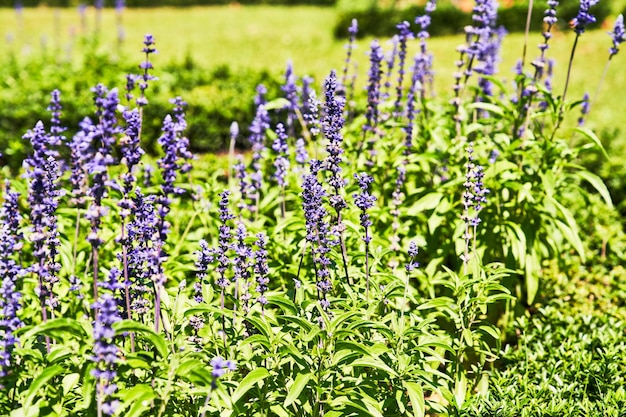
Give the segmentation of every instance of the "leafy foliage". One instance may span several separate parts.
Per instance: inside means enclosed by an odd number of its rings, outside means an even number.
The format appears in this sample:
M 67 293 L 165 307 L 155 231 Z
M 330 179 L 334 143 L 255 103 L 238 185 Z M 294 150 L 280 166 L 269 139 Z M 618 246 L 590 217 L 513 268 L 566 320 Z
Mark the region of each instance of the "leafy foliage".
M 525 73 L 523 64 L 512 91 L 495 77 L 499 35 L 485 10 L 478 10 L 459 57 L 451 101 L 434 98 L 426 36 L 419 37 L 420 51 L 409 67 L 403 43 L 412 39 L 407 33 L 399 40 L 396 70 L 383 77 L 378 43 L 373 43 L 366 104 L 355 97 L 348 62 L 344 73 L 331 72 L 318 94 L 310 80 L 296 77 L 290 67 L 272 91 L 257 86 L 252 121 L 229 127 L 232 146 L 228 157 L 192 159 L 188 134 L 197 123 L 179 96 L 163 108 L 151 97 L 169 91 L 168 79 L 154 80 L 148 55 L 154 52 L 153 36 L 146 35 L 142 74 L 129 76 L 126 91 L 98 84 L 93 90 L 94 112 L 86 114 L 73 108 L 63 122 L 79 123 L 79 129 L 65 131 L 58 122 L 59 92 L 53 93 L 51 123 L 39 123 L 28 134 L 34 153 L 25 167 L 28 176 L 10 179 L 11 187 L 22 195 L 19 208 L 5 196 L 1 236 L 21 242 L 0 245 L 0 262 L 21 266 L 20 273 L 3 276 L 1 337 L 3 350 L 0 407 L 2 414 L 75 416 L 288 415 L 331 416 L 474 415 L 501 409 L 500 403 L 514 397 L 521 408 L 534 402 L 519 384 L 506 389 L 503 382 L 536 345 L 536 356 L 521 365 L 544 380 L 539 399 L 555 389 L 546 374 L 546 363 L 565 376 L 558 385 L 583 383 L 597 395 L 571 391 L 584 408 L 620 382 L 623 344 L 616 343 L 620 321 L 585 319 L 583 327 L 551 309 L 541 310 L 545 320 L 525 318 L 553 289 L 555 277 L 570 276 L 599 259 L 598 268 L 623 254 L 606 185 L 580 164 L 580 156 L 590 149 L 604 150 L 596 135 L 585 127 L 569 127 L 565 115 L 582 104 L 553 93 L 542 72 Z M 573 332 L 595 335 L 590 351 L 568 337 Z M 160 146 L 157 161 L 141 154 L 140 140 Z M 235 156 L 234 143 L 249 138 L 252 154 Z M 517 349 L 506 334 L 515 318 L 520 337 Z M 548 411 L 563 411 L 574 404 L 553 400 Z M 15 332 L 6 324 L 15 314 L 21 324 Z M 619 389 L 606 410 L 623 403 Z M 568 357 L 567 363 L 542 354 L 547 351 Z M 504 340 L 504 360 L 498 362 Z M 598 212 L 609 213 L 596 222 Z

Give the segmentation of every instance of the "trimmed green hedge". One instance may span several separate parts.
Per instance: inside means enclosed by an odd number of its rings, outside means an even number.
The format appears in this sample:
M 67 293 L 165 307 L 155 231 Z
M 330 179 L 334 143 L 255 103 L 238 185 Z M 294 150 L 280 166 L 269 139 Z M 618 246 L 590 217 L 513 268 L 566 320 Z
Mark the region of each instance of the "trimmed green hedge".
M 194 152 L 213 152 L 227 149 L 230 139 L 230 124 L 236 120 L 240 125 L 242 139 L 238 146 L 247 147 L 247 129 L 253 118 L 256 110 L 253 102 L 256 86 L 261 82 L 268 88 L 268 97 L 279 97 L 281 76 L 249 70 L 233 71 L 224 66 L 209 70 L 198 65 L 189 57 L 185 62 L 157 68 L 154 73 L 159 79 L 151 83 L 146 93 L 149 103 L 144 110 L 144 126 L 141 145 L 150 153 L 156 153 L 158 146 L 156 142 L 161 133 L 162 117 L 172 111 L 171 98 L 180 95 L 188 104 L 186 111 L 189 128 L 186 133 Z M 119 64 L 128 60 L 113 61 L 105 56 L 93 56 L 87 60 L 91 64 L 79 67 L 64 63 L 50 65 L 50 57 L 44 57 L 25 62 L 10 60 L 0 67 L 0 148 L 2 152 L 2 164 L 17 168 L 29 149 L 28 144 L 20 138 L 40 120 L 48 127 L 50 115 L 46 110 L 52 89 L 60 89 L 63 108 L 61 118 L 63 124 L 70 129 L 64 134 L 70 138 L 76 131 L 80 119 L 93 107 L 92 80 L 99 80 L 110 89 L 117 86 L 123 98 L 126 73 L 138 71 L 137 67 Z
M 415 6 L 402 9 L 379 8 L 376 2 L 369 2 L 365 8 L 363 3 L 357 4 L 350 2 L 342 2 L 339 8 L 339 16 L 334 28 L 334 35 L 338 38 L 345 38 L 349 35 L 347 29 L 350 25 L 353 18 L 357 18 L 359 25 L 359 37 L 367 36 L 386 37 L 393 36 L 397 31 L 395 26 L 397 22 L 406 21 L 413 23 L 416 17 L 424 14 L 424 6 Z M 432 15 L 432 23 L 429 31 L 432 36 L 448 35 L 463 32 L 465 26 L 472 23 L 471 13 L 466 13 L 450 5 L 440 5 Z M 526 23 L 528 8 L 528 2 L 517 2 L 509 8 L 498 8 L 498 24 L 503 26 L 510 32 L 524 32 Z M 558 25 L 561 30 L 567 29 L 570 20 L 576 16 L 579 6 L 579 0 L 563 0 L 557 8 Z M 611 6 L 606 2 L 601 2 L 591 9 L 598 22 L 589 28 L 597 28 L 611 13 Z M 531 30 L 538 31 L 544 29 L 541 20 L 535 17 L 543 15 L 547 5 L 545 1 L 534 2 Z

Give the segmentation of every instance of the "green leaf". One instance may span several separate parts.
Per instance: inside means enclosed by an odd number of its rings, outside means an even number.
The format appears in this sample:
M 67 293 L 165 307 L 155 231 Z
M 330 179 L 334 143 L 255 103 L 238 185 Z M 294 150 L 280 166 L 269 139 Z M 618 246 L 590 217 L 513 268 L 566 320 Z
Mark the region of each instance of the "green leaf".
M 423 390 L 421 385 L 415 382 L 403 381 L 403 385 L 407 391 L 413 410 L 413 415 L 416 417 L 424 417 L 425 413 L 425 403 Z
M 77 385 L 80 379 L 80 374 L 78 373 L 70 373 L 72 374 L 65 375 L 62 380 L 62 384 L 63 394 L 66 398 L 68 394 L 76 385 Z
M 596 190 L 602 197 L 609 208 L 613 208 L 613 204 L 611 196 L 609 191 L 602 179 L 598 176 L 588 171 L 583 168 L 575 173 L 584 180 L 588 182 L 591 186 L 595 188 Z
M 268 304 L 272 304 L 279 307 L 286 313 L 297 314 L 297 308 L 292 301 L 288 299 L 283 296 L 268 296 L 267 299 Z
M 265 105 L 265 109 L 268 110 L 280 110 L 285 108 L 289 106 L 290 104 L 288 100 L 284 98 L 277 98 L 266 103 Z
M 532 253 L 528 253 L 526 256 L 526 264 L 525 275 L 526 291 L 527 303 L 532 304 L 536 295 L 538 291 L 539 283 L 539 279 L 536 273 L 539 268 L 539 263 L 538 259 L 537 254 L 533 248 Z
M 391 376 L 397 377 L 397 373 L 391 368 L 381 360 L 379 358 L 371 357 L 364 357 L 356 360 L 350 365 L 355 366 L 368 367 L 375 368 L 381 370 L 385 372 Z
M 501 107 L 497 105 L 491 103 L 481 102 L 475 102 L 468 105 L 467 106 L 468 109 L 478 109 L 487 111 L 493 114 L 493 115 L 497 115 L 503 117 L 504 113 Z
M 24 408 L 24 413 L 28 415 L 28 410 L 31 406 L 35 396 L 42 393 L 41 391 L 48 381 L 54 377 L 60 374 L 65 370 L 62 366 L 58 365 L 54 365 L 43 370 L 33 381 L 30 385 L 25 397 Z
M 299 373 L 296 377 L 294 382 L 288 391 L 288 394 L 286 398 L 284 403 L 284 407 L 287 407 L 293 403 L 299 396 L 302 391 L 308 383 L 313 373 Z
M 581 258 L 581 260 L 584 264 L 586 258 L 583 244 L 579 232 L 577 224 L 572 213 L 565 207 L 554 199 L 550 198 L 549 199 L 559 210 L 567 223 L 567 225 L 556 219 L 556 224 L 559 229 L 569 241 L 569 242 L 578 253 Z
M 232 402 L 235 403 L 239 401 L 245 393 L 246 393 L 255 385 L 259 382 L 266 378 L 270 375 L 266 368 L 256 368 L 247 375 L 240 383 L 233 394 L 232 398 Z
M 156 397 L 156 394 L 150 385 L 144 384 L 138 384 L 128 389 L 120 390 L 118 396 L 120 400 L 124 403 L 132 403 L 138 401 L 143 401 L 147 398 L 151 399 Z
M 131 405 L 129 410 L 123 414 L 126 417 L 141 417 L 146 411 L 152 407 L 152 401 L 158 397 L 154 390 L 149 385 L 143 384 L 138 384 L 128 390 L 121 391 L 120 395 L 120 399 L 122 399 L 122 407 L 125 408 L 129 405 Z
M 213 377 L 203 362 L 197 359 L 188 359 L 181 363 L 176 369 L 176 374 L 194 384 L 200 384 L 206 387 L 211 386 L 213 381 Z
M 157 334 L 156 332 L 149 327 L 141 323 L 131 320 L 126 319 L 113 324 L 113 328 L 118 335 L 124 332 L 132 332 L 137 335 L 141 335 L 147 339 L 155 348 L 162 358 L 166 358 L 168 355 L 167 345 L 162 335 Z
M 21 336 L 22 340 L 28 340 L 38 335 L 48 336 L 56 339 L 69 334 L 77 338 L 82 341 L 84 341 L 90 337 L 89 335 L 82 325 L 77 320 L 66 318 L 56 318 L 40 324 L 27 331 Z
M 427 194 L 421 198 L 410 207 L 407 211 L 407 215 L 413 216 L 427 210 L 431 210 L 437 207 L 439 203 L 444 196 L 444 194 L 436 192 L 432 192 Z
M 584 127 L 578 127 L 573 130 L 581 134 L 593 142 L 596 146 L 602 153 L 607 160 L 609 159 L 608 153 L 606 151 L 600 140 L 594 132 L 588 128 Z
M 467 379 L 465 374 L 461 373 L 455 383 L 454 396 L 455 401 L 457 409 L 459 410 L 463 407 L 467 393 Z

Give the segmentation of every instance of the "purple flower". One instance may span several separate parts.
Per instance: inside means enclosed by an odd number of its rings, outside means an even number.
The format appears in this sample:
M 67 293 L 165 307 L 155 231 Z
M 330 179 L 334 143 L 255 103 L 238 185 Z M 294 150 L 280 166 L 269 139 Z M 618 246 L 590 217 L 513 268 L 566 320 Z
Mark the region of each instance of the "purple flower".
M 138 165 L 144 152 L 140 146 L 140 135 L 142 122 L 140 112 L 136 109 L 129 111 L 125 109 L 123 116 L 126 122 L 125 136 L 120 140 L 122 161 L 127 167 L 127 172 L 122 174 L 123 186 L 123 195 L 118 205 L 123 209 L 121 214 L 123 218 L 127 217 L 130 206 L 130 193 L 134 186 L 136 179 L 133 172 L 134 168 Z
M 253 172 L 251 175 L 251 193 L 259 193 L 261 189 L 263 176 L 262 171 L 262 153 L 265 148 L 265 134 L 270 125 L 270 118 L 265 105 L 265 95 L 267 91 L 263 85 L 257 86 L 257 94 L 255 98 L 255 102 L 257 109 L 255 117 L 249 129 L 250 133 L 249 139 L 252 149 L 252 164 Z
M 51 93 L 51 100 L 47 110 L 51 112 L 50 135 L 49 143 L 52 145 L 60 145 L 66 138 L 61 134 L 68 129 L 61 125 L 60 117 L 62 108 L 60 98 L 60 91 L 56 89 Z
M 486 195 L 490 192 L 485 187 L 483 181 L 484 171 L 482 166 L 475 163 L 475 159 L 473 155 L 474 150 L 471 141 L 466 148 L 468 159 L 466 166 L 466 180 L 464 183 L 465 190 L 463 193 L 463 200 L 464 212 L 463 219 L 469 226 L 476 227 L 480 222 L 479 213 L 482 208 L 482 204 L 487 203 Z M 474 216 L 469 216 L 470 208 L 473 209 Z
M 581 35 L 585 31 L 585 27 L 591 24 L 596 22 L 595 16 L 589 12 L 590 7 L 594 6 L 598 4 L 599 0 L 580 0 L 579 10 L 576 17 L 571 21 L 570 26 L 573 28 L 577 35 Z
M 382 71 L 381 68 L 381 63 L 384 57 L 382 49 L 378 41 L 374 39 L 371 44 L 370 56 L 370 67 L 368 80 L 367 93 L 368 97 L 366 115 L 366 122 L 362 129 L 366 132 L 374 132 L 378 124 L 378 108 L 380 100 L 380 87 Z
M 296 85 L 297 79 L 293 70 L 293 65 L 291 61 L 288 61 L 284 77 L 285 79 L 285 84 L 281 88 L 288 103 L 284 108 L 287 112 L 287 128 L 292 130 L 298 107 L 298 89 Z
M 202 287 L 205 282 L 208 273 L 208 269 L 209 265 L 213 263 L 215 259 L 215 251 L 209 247 L 207 242 L 204 239 L 199 242 L 200 249 L 197 253 L 198 258 L 195 264 L 196 268 L 196 276 L 198 280 L 199 286 L 199 290 L 196 291 L 195 297 L 195 301 L 199 303 L 203 301 L 202 294 Z
M 269 271 L 267 260 L 268 253 L 266 249 L 267 241 L 267 237 L 263 232 L 256 235 L 257 239 L 256 242 L 257 250 L 253 252 L 254 264 L 254 269 L 257 285 L 256 291 L 260 294 L 256 301 L 263 306 L 267 303 L 267 300 L 265 294 L 268 289 L 269 279 L 268 277 Z
M 323 132 L 328 142 L 326 148 L 328 155 L 324 162 L 324 168 L 329 172 L 328 183 L 333 190 L 333 194 L 331 197 L 331 205 L 337 212 L 346 207 L 346 203 L 340 194 L 339 190 L 344 187 L 346 182 L 341 176 L 341 166 L 343 150 L 342 145 L 343 137 L 341 131 L 344 125 L 343 108 L 344 110 L 345 101 L 343 97 L 335 95 L 337 84 L 335 72 L 333 70 L 325 81 L 325 92 L 324 115 L 322 119 L 322 124 Z
M 298 164 L 302 165 L 306 164 L 309 159 L 308 150 L 307 152 L 306 144 L 303 138 L 299 138 L 296 142 L 295 159 Z
M 351 24 L 348 30 L 349 34 L 349 41 L 346 46 L 347 50 L 345 62 L 343 72 L 341 83 L 343 89 L 345 89 L 347 81 L 348 69 L 350 65 L 352 54 L 354 47 L 356 38 L 358 31 L 358 23 L 356 19 L 352 19 Z
M 412 272 L 415 268 L 419 267 L 419 263 L 415 261 L 416 256 L 417 258 L 418 253 L 418 249 L 417 244 L 413 241 L 412 240 L 409 244 L 408 255 L 410 259 L 409 258 L 409 263 L 405 265 L 405 268 L 408 273 Z
M 150 309 L 150 302 L 147 295 L 152 292 L 152 277 L 158 274 L 160 267 L 160 253 L 157 249 L 158 233 L 157 227 L 158 219 L 154 202 L 154 196 L 144 196 L 140 189 L 136 188 L 131 208 L 132 212 L 131 220 L 126 227 L 128 239 L 128 267 L 131 290 L 131 309 L 140 317 L 144 316 Z
M 30 131 L 23 137 L 31 142 L 33 152 L 24 162 L 29 185 L 28 201 L 31 209 L 30 216 L 32 235 L 34 263 L 29 270 L 35 274 L 39 279 L 38 295 L 43 303 L 52 309 L 56 308 L 58 301 L 52 291 L 53 287 L 59 280 L 57 274 L 61 268 L 56 259 L 60 245 L 56 214 L 59 199 L 63 193 L 59 188 L 60 169 L 56 160 L 57 152 L 51 149 L 50 135 L 46 134 L 42 123 L 38 122 L 32 131 Z M 42 313 L 44 322 L 47 318 L 47 310 L 44 306 Z
M 183 189 L 175 185 L 179 173 L 184 174 L 190 171 L 191 166 L 188 161 L 194 157 L 188 149 L 189 143 L 187 138 L 183 136 L 182 132 L 187 126 L 183 109 L 186 103 L 178 97 L 170 101 L 175 105 L 174 110 L 174 119 L 168 114 L 163 121 L 162 134 L 158 141 L 162 148 L 164 155 L 157 162 L 160 169 L 163 181 L 161 185 L 162 194 L 157 199 L 157 203 L 159 207 L 159 215 L 161 220 L 159 225 L 161 242 L 166 242 L 169 231 L 169 224 L 165 219 L 170 210 L 171 200 L 171 196 L 178 195 L 185 193 Z
M 231 262 L 228 256 L 228 252 L 231 247 L 232 232 L 228 222 L 236 217 L 229 211 L 229 198 L 230 192 L 226 190 L 220 194 L 220 200 L 219 204 L 220 218 L 221 225 L 219 226 L 218 247 L 215 252 L 215 255 L 218 262 L 217 270 L 219 277 L 217 280 L 217 285 L 223 290 L 229 285 L 229 281 L 226 277 L 225 274 Z
M 306 123 L 310 133 L 314 140 L 320 134 L 321 128 L 320 129 L 319 109 L 320 103 L 316 96 L 315 91 L 312 90 L 309 95 L 309 98 L 306 103 L 306 107 L 307 111 L 302 115 Z
M 394 190 L 392 194 L 392 208 L 391 213 L 393 217 L 392 229 L 394 233 L 392 237 L 392 241 L 391 250 L 399 250 L 400 248 L 399 244 L 398 229 L 400 225 L 399 221 L 400 209 L 404 196 L 403 189 L 406 178 L 406 169 L 404 164 L 397 167 L 397 175 Z
M 237 369 L 236 362 L 231 360 L 225 360 L 221 357 L 217 357 L 213 358 L 210 362 L 212 369 L 212 375 L 214 379 L 214 385 L 217 380 L 223 376 L 229 371 L 234 371 Z
M 399 38 L 398 67 L 398 78 L 396 86 L 396 100 L 394 104 L 394 114 L 399 117 L 401 110 L 401 103 L 403 95 L 403 85 L 405 70 L 405 63 L 407 51 L 407 40 L 413 39 L 414 35 L 410 28 L 410 22 L 404 21 L 396 26 L 399 32 L 398 34 Z
M 358 183 L 361 192 L 357 194 L 353 194 L 353 198 L 355 199 L 355 205 L 361 210 L 360 219 L 360 224 L 365 228 L 365 235 L 363 239 L 366 244 L 371 241 L 371 237 L 369 234 L 369 228 L 372 224 L 367 210 L 373 207 L 377 197 L 372 196 L 369 191 L 369 186 L 373 181 L 372 177 L 365 173 L 361 173 L 357 174 L 353 174 Z
M 385 100 L 389 98 L 389 91 L 391 87 L 391 80 L 395 63 L 395 62 L 399 40 L 399 38 L 397 34 L 391 38 L 392 50 L 388 54 L 385 61 L 387 67 L 387 71 L 385 76 L 384 91 L 382 95 L 382 99 Z
M 621 14 L 617 16 L 614 26 L 613 31 L 609 33 L 612 38 L 613 45 L 610 49 L 610 58 L 618 53 L 618 48 L 619 44 L 620 44 L 626 40 L 626 35 L 624 25 L 623 15 Z
M 497 71 L 497 65 L 500 60 L 501 43 L 507 31 L 502 27 L 500 27 L 492 32 L 491 30 L 489 37 L 483 41 L 482 47 L 477 56 L 477 63 L 474 69 L 476 73 L 483 75 L 494 75 Z M 493 96 L 492 86 L 492 82 L 484 77 L 480 77 L 478 83 L 483 92 L 487 96 Z
M 16 260 L 16 256 L 19 252 L 22 246 L 23 235 L 19 232 L 22 217 L 19 211 L 18 200 L 19 194 L 10 190 L 10 181 L 5 181 L 4 201 L 0 210 L 0 378 L 7 375 L 9 369 L 14 365 L 10 355 L 18 342 L 13 333 L 23 325 L 22 320 L 17 316 L 21 306 L 20 302 L 21 294 L 17 289 L 17 281 L 25 272 L 21 266 Z
M 332 288 L 328 266 L 330 262 L 328 255 L 330 247 L 333 243 L 330 239 L 330 228 L 326 218 L 328 214 L 323 204 L 323 199 L 327 194 L 318 179 L 318 173 L 321 167 L 320 161 L 314 160 L 310 160 L 310 174 L 306 174 L 303 178 L 302 189 L 302 205 L 304 213 L 306 229 L 306 239 L 309 243 L 315 266 L 315 270 L 319 300 L 324 309 L 328 308 L 327 294 Z
M 142 95 L 135 101 L 139 107 L 144 106 L 149 103 L 145 96 L 145 91 L 148 87 L 148 82 L 152 80 L 158 79 L 148 72 L 154 68 L 150 60 L 150 56 L 159 52 L 154 47 L 155 42 L 154 37 L 150 34 L 146 34 L 144 37 L 144 47 L 142 51 L 145 55 L 145 60 L 139 64 L 139 68 L 143 70 L 143 74 L 140 75 L 139 82 L 139 88 Z
M 249 307 L 248 305 L 249 295 L 248 288 L 250 284 L 249 281 L 251 274 L 250 269 L 252 265 L 250 261 L 253 257 L 253 253 L 250 247 L 246 244 L 245 240 L 248 235 L 247 229 L 243 223 L 239 222 L 236 227 L 235 232 L 235 241 L 232 246 L 232 248 L 235 253 L 235 257 L 233 264 L 234 275 L 232 281 L 235 285 L 235 289 L 239 288 L 238 281 L 242 280 L 244 289 L 241 298 L 242 298 L 244 311 L 247 311 Z
M 277 136 L 272 145 L 272 148 L 277 154 L 274 164 L 275 170 L 274 177 L 281 188 L 285 188 L 288 184 L 286 177 L 290 167 L 289 156 L 289 148 L 287 143 L 288 137 L 283 126 L 280 122 L 276 128 L 276 134 Z
M 584 126 L 585 118 L 588 113 L 589 113 L 590 107 L 590 98 L 588 93 L 584 93 L 584 94 L 581 105 L 581 113 L 579 118 L 578 119 L 577 123 L 579 127 L 580 127 Z
M 113 415 L 119 402 L 110 398 L 116 392 L 117 388 L 114 382 L 117 375 L 115 368 L 117 357 L 118 348 L 114 343 L 115 333 L 113 328 L 113 324 L 121 320 L 118 309 L 116 299 L 112 293 L 103 293 L 93 307 L 98 312 L 94 326 L 94 355 L 92 359 L 96 364 L 96 368 L 90 372 L 97 380 L 97 388 L 98 406 L 105 415 Z
M 415 23 L 420 26 L 420 30 L 417 35 L 418 38 L 423 41 L 429 37 L 428 30 L 431 23 L 431 15 L 436 9 L 437 4 L 436 0 L 429 0 L 425 7 L 425 14 L 416 18 Z

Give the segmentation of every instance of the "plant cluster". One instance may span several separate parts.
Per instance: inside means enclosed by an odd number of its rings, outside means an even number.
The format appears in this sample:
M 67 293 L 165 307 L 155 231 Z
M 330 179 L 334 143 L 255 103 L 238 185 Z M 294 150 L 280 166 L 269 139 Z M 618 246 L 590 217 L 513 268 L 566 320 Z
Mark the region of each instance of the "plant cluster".
M 254 118 L 245 130 L 231 124 L 231 155 L 218 161 L 194 160 L 186 133 L 190 129 L 183 98 L 173 97 L 156 141 L 162 151 L 155 162 L 147 158 L 141 145 L 156 80 L 151 59 L 156 39 L 146 34 L 140 73 L 128 75 L 125 92 L 99 84 L 92 89 L 94 113 L 81 119 L 75 135 L 64 129 L 63 92 L 52 92 L 49 122 L 38 122 L 23 138 L 33 146 L 20 177 L 6 183 L 0 217 L 0 264 L 4 272 L 0 289 L 0 411 L 9 415 L 138 416 L 240 415 L 387 416 L 464 413 L 490 391 L 490 372 L 501 351 L 501 320 L 509 321 L 521 302 L 532 304 L 543 284 L 541 276 L 549 263 L 565 275 L 585 262 L 593 242 L 582 236 L 576 218 L 594 207 L 610 208 L 610 195 L 601 180 L 578 164 L 579 155 L 600 142 L 590 129 L 566 126 L 565 115 L 584 101 L 566 102 L 567 87 L 560 95 L 553 93 L 548 61 L 550 26 L 535 60 L 529 63 L 523 56 L 512 90 L 495 77 L 503 32 L 496 25 L 497 3 L 478 0 L 459 55 L 449 100 L 434 98 L 432 60 L 428 47 L 430 17 L 438 12 L 432 0 L 415 24 L 400 22 L 394 50 L 387 55 L 376 40 L 371 43 L 366 103 L 354 102 L 354 74 L 349 55 L 341 77 L 332 70 L 317 93 L 311 78 L 297 76 L 289 63 L 281 85 L 282 97 L 269 97 L 265 86 L 256 87 Z M 592 2 L 581 2 L 572 54 L 593 14 Z M 251 154 L 235 158 L 234 143 L 244 137 L 251 143 Z M 610 57 L 623 39 L 623 28 L 615 27 Z M 418 54 L 407 57 L 407 43 L 419 42 Z M 583 145 L 571 146 L 572 134 L 586 139 Z M 547 18 L 558 11 L 557 2 L 550 2 Z M 611 252 L 614 243 L 609 237 L 602 250 Z M 353 40 L 359 24 L 350 25 Z

